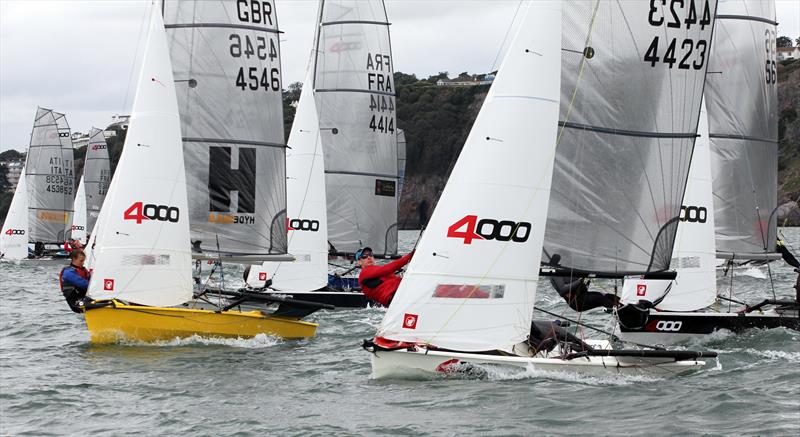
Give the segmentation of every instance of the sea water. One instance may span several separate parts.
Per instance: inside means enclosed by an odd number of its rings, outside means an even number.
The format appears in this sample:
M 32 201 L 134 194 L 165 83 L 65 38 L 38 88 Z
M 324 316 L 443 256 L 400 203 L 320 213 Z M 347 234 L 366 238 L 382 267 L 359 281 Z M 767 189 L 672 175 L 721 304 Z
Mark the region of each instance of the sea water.
M 377 308 L 315 312 L 309 319 L 320 324 L 316 338 L 291 342 L 263 335 L 249 340 L 182 339 L 153 344 L 91 345 L 82 317 L 70 312 L 58 289 L 59 265 L 1 263 L 0 272 L 0 435 L 331 435 L 544 435 L 613 434 L 800 435 L 800 333 L 783 329 L 751 330 L 738 336 L 722 331 L 691 347 L 717 351 L 720 357 L 701 370 L 677 377 L 582 376 L 571 373 L 545 373 L 532 369 L 511 370 L 489 367 L 473 377 L 378 381 L 370 378 L 369 354 L 360 348 L 361 339 L 372 337 L 386 310 Z M 772 275 L 777 296 L 794 296 L 795 273 L 778 261 L 767 267 L 734 272 L 734 298 L 751 302 L 772 296 L 768 275 Z M 576 317 L 544 282 L 539 288 L 539 306 L 567 317 Z M 606 313 L 595 311 L 583 315 L 581 320 L 608 329 L 614 327 Z M 781 229 L 791 246 L 800 249 L 800 229 Z M 419 232 L 403 231 L 400 247 L 411 249 Z M 726 291 L 731 279 L 719 279 L 719 288 Z M 597 284 L 611 291 L 613 282 Z

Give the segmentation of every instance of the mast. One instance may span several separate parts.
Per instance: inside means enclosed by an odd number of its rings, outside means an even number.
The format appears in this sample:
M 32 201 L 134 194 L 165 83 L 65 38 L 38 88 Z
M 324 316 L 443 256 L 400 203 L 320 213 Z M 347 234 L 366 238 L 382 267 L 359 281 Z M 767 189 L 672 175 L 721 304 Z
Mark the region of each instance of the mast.
M 619 277 L 624 275 L 663 271 L 669 268 L 698 123 L 705 73 L 710 55 L 710 45 L 716 1 L 696 0 L 679 3 L 640 2 L 571 1 L 564 4 L 564 25 L 562 29 L 562 73 L 559 144 L 556 159 L 544 251 L 546 261 L 559 254 L 561 267 L 567 276 L 573 271 Z
M 150 306 L 172 306 L 188 301 L 192 295 L 191 258 L 188 244 L 189 234 L 188 207 L 179 116 L 174 83 L 160 9 L 154 5 L 151 12 L 147 41 L 124 148 L 90 242 L 89 264 L 94 269 L 87 293 L 95 299 L 120 299 Z
M 279 32 L 274 1 L 211 2 L 187 0 L 166 2 L 164 6 L 165 25 L 176 83 L 186 164 L 192 244 L 195 257 L 222 257 L 230 260 L 253 261 L 292 259 L 287 253 L 286 208 L 286 171 L 283 121 Z
M 31 136 L 31 141 L 26 160 L 25 178 L 27 178 L 29 218 L 28 241 L 35 242 L 62 244 L 72 223 L 72 215 L 74 188 L 73 152 L 69 126 L 64 115 L 41 107 L 37 111 Z
M 721 2 L 716 19 L 716 29 L 707 82 L 706 97 L 708 106 L 716 233 L 717 257 L 736 260 L 779 259 L 780 255 L 776 253 L 777 220 L 774 212 L 777 206 L 777 183 L 778 131 L 775 4 L 771 1 L 737 0 Z
M 395 254 L 397 250 L 397 197 L 399 177 L 397 167 L 397 138 L 393 65 L 388 21 L 383 1 L 330 1 L 322 1 L 317 41 L 313 86 L 325 159 L 328 239 L 332 253 L 353 253 L 360 247 L 371 246 L 376 254 Z

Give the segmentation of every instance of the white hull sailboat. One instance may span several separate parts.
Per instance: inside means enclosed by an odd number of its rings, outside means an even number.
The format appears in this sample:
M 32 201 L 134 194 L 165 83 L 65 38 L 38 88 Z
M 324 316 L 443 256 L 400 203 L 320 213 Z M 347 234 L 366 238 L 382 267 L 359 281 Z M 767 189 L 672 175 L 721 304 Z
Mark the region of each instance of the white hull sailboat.
M 652 308 L 643 312 L 639 320 L 630 321 L 620 320 L 621 338 L 654 344 L 670 344 L 704 338 L 718 330 L 739 332 L 752 328 L 785 328 L 800 330 L 800 308 L 796 290 L 792 290 L 793 297 L 778 297 L 777 293 L 759 302 L 744 303 L 734 296 L 736 278 L 731 278 L 729 290 L 718 290 L 715 266 L 717 259 L 727 261 L 726 274 L 733 275 L 737 262 L 765 262 L 782 258 L 776 249 L 776 236 L 778 129 L 776 77 L 776 26 L 774 1 L 736 0 L 720 3 L 715 19 L 714 41 L 705 91 L 708 111 L 701 114 L 698 140 L 695 149 L 681 213 L 672 265 L 678 276 L 672 281 L 643 281 L 636 278 L 628 279 L 623 287 L 623 300 L 629 303 L 647 301 Z
M 641 270 L 658 273 L 669 267 L 660 257 L 653 263 L 652 245 L 645 250 L 628 242 L 646 238 L 651 225 L 657 232 L 679 207 L 657 198 L 656 205 L 671 209 L 665 215 L 631 222 L 614 231 L 631 233 L 629 238 L 599 227 L 619 222 L 615 215 L 637 213 L 635 207 L 650 208 L 651 195 L 634 202 L 648 171 L 658 171 L 659 153 L 690 154 L 701 101 L 683 103 L 678 98 L 701 88 L 705 62 L 696 58 L 694 71 L 676 73 L 665 64 L 638 59 L 638 39 L 671 36 L 707 41 L 711 27 L 674 30 L 663 21 L 647 23 L 647 3 L 581 2 L 532 1 L 470 133 L 405 276 L 374 338 L 362 344 L 371 354 L 373 377 L 388 377 L 410 373 L 448 373 L 486 364 L 520 368 L 608 374 L 623 373 L 673 374 L 705 366 L 704 358 L 717 356 L 712 352 L 679 351 L 611 348 L 609 341 L 583 341 L 553 323 L 532 320 L 542 255 L 560 253 L 565 263 L 551 266 L 557 275 L 612 273 L 621 248 L 631 249 L 630 265 L 640 267 L 643 257 L 652 262 Z M 681 117 L 672 117 L 673 127 L 658 126 L 660 113 L 631 118 L 648 87 L 650 92 L 671 93 L 681 109 L 693 108 Z M 669 178 L 669 187 L 658 187 L 659 194 L 682 190 L 688 175 L 688 161 L 673 168 L 659 182 Z M 631 150 L 640 150 L 635 156 L 639 164 L 620 173 L 606 170 L 619 167 L 607 161 Z M 624 71 L 641 79 L 636 88 L 606 81 L 624 64 Z M 634 17 L 646 17 L 620 36 L 601 31 L 611 22 L 635 23 Z M 675 227 L 656 233 L 669 235 L 657 245 L 658 256 L 670 251 Z M 686 89 L 664 85 L 673 73 Z M 624 210 L 612 202 L 618 198 L 629 201 Z M 570 207 L 578 204 L 586 209 L 584 217 Z M 554 185 L 554 164 L 558 166 L 559 186 Z M 603 105 L 611 101 L 620 107 L 613 111 Z M 581 160 L 581 152 L 600 154 Z M 586 219 L 597 210 L 598 220 Z M 595 239 L 576 241 L 585 234 Z M 596 180 L 580 179 L 592 173 Z

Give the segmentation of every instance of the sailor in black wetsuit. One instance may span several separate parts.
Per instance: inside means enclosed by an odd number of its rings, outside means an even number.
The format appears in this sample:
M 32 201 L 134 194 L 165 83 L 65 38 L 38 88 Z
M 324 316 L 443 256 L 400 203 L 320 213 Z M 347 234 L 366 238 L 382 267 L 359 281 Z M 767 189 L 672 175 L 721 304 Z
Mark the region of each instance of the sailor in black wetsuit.
M 589 280 L 585 278 L 580 278 L 570 281 L 571 278 L 565 277 L 551 277 L 550 280 L 553 287 L 561 297 L 565 299 L 571 309 L 580 312 L 600 307 L 609 308 L 609 309 L 619 305 L 619 299 L 616 295 L 605 293 L 588 291 Z M 550 266 L 558 266 L 561 258 L 559 254 L 553 254 L 550 260 Z

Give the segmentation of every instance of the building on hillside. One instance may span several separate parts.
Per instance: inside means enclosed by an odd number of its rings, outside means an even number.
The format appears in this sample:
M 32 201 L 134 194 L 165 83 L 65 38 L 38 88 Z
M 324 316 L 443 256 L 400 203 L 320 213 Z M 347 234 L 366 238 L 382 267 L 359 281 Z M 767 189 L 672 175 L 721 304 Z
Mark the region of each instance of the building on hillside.
M 121 115 L 117 114 L 112 117 L 112 123 L 105 128 L 104 136 L 107 138 L 112 137 L 116 135 L 116 131 L 121 130 L 127 130 L 130 117 L 130 115 Z
M 23 171 L 25 162 L 24 160 L 13 160 L 11 161 L 4 161 L 0 162 L 0 166 L 5 168 L 6 175 L 9 185 L 6 191 L 11 192 L 15 190 Z
M 782 61 L 790 59 L 800 59 L 800 46 L 795 47 L 777 47 L 777 60 Z
M 78 148 L 88 146 L 89 140 L 89 134 L 84 134 L 80 132 L 73 132 L 71 136 L 73 148 Z
M 465 75 L 463 74 L 456 78 L 452 79 L 439 79 L 437 82 L 437 86 L 449 86 L 453 87 L 466 86 L 474 86 L 491 84 L 495 77 L 496 72 L 478 75 Z

